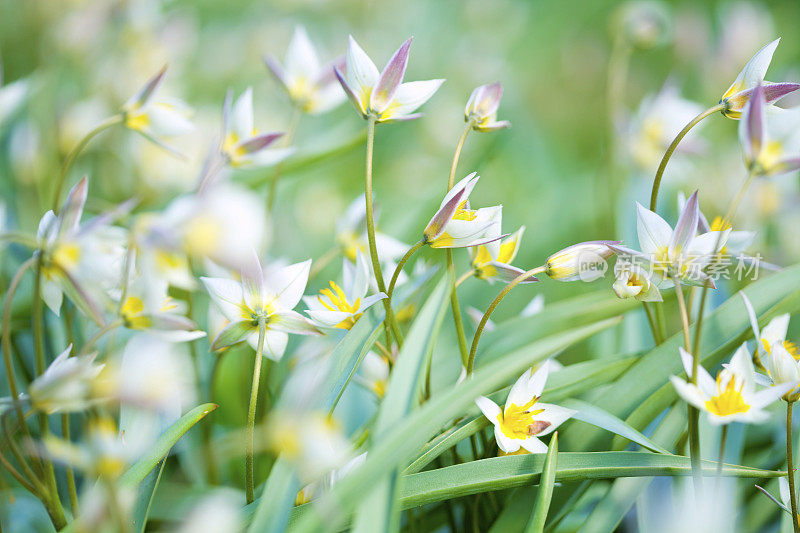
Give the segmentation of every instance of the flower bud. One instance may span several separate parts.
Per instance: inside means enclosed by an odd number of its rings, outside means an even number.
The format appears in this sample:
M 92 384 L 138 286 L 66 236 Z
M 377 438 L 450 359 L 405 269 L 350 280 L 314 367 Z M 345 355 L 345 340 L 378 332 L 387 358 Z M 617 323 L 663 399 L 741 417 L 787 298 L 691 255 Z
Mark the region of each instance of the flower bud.
M 570 246 L 550 256 L 545 263 L 545 273 L 551 278 L 558 281 L 574 281 L 579 279 L 586 282 L 595 280 L 603 276 L 607 269 L 606 260 L 612 256 L 614 252 L 607 245 L 618 243 L 615 241 L 589 241 Z

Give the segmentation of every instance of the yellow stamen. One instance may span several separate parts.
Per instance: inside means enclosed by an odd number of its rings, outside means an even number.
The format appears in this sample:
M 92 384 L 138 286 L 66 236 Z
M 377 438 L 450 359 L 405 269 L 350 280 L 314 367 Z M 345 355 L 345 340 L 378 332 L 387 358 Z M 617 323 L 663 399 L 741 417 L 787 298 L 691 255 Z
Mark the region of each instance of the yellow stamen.
M 723 391 L 721 381 L 723 372 L 721 372 L 717 375 L 716 384 L 718 394 L 706 402 L 705 406 L 709 412 L 718 416 L 724 416 L 747 412 L 751 407 L 744 402 L 741 392 L 743 384 L 737 390 L 735 377 L 732 374 Z
M 466 205 L 467 201 L 463 200 L 459 205 L 451 219 L 455 220 L 473 221 L 476 217 L 476 211 L 467 209 Z
M 514 404 L 510 404 L 497 416 L 502 431 L 507 437 L 515 439 L 524 439 L 530 436 L 540 433 L 551 424 L 547 422 L 534 420 L 534 416 L 542 413 L 544 409 L 531 410 L 540 397 L 535 396 L 528 402 L 521 406 Z
M 331 311 L 339 311 L 352 314 L 352 316 L 339 323 L 335 327 L 349 330 L 363 314 L 357 312 L 360 307 L 360 298 L 355 300 L 352 304 L 348 303 L 344 292 L 334 281 L 330 281 L 330 285 L 331 289 L 322 289 L 318 297 L 318 301 L 327 309 Z M 327 298 L 327 301 L 323 298 Z

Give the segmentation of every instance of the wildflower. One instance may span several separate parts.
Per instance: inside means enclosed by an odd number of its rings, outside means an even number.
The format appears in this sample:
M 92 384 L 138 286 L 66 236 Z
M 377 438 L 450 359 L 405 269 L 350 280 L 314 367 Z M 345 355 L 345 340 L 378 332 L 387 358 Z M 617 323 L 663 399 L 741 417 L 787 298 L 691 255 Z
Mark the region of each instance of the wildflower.
M 343 260 L 343 289 L 333 281 L 330 281 L 330 288 L 321 289 L 319 297 L 304 297 L 304 301 L 310 307 L 306 312 L 313 321 L 323 327 L 331 327 L 349 330 L 360 318 L 365 310 L 387 296 L 382 292 L 366 297 L 369 286 L 370 270 L 363 253 L 357 251 L 355 266 L 347 260 Z
M 351 455 L 351 445 L 336 422 L 325 413 L 316 411 L 300 412 L 274 411 L 265 427 L 268 446 L 275 454 L 279 454 L 296 464 L 301 481 L 307 484 L 318 480 L 327 473 L 345 464 Z
M 523 270 L 510 264 L 518 252 L 520 241 L 525 229 L 524 225 L 519 230 L 502 241 L 496 240 L 469 249 L 472 260 L 472 266 L 475 276 L 479 279 L 486 280 L 491 283 L 497 280 L 508 282 L 524 273 Z M 538 281 L 536 277 L 532 276 L 523 281 L 523 283 Z M 500 227 L 499 223 L 493 226 L 499 236 Z
M 790 317 L 789 313 L 780 315 L 772 319 L 763 329 L 759 330 L 758 321 L 751 303 L 745 294 L 740 291 L 743 300 L 748 314 L 755 337 L 756 345 L 755 357 L 757 363 L 767 374 L 766 385 L 779 386 L 785 384 L 797 384 L 800 380 L 800 349 L 797 344 L 786 338 Z M 795 401 L 800 398 L 800 389 L 790 389 L 785 397 L 786 401 Z
M 565 282 L 579 280 L 590 282 L 603 276 L 607 267 L 606 260 L 612 256 L 614 252 L 609 246 L 617 244 L 617 241 L 601 241 L 588 241 L 570 246 L 552 255 L 546 260 L 544 273 L 552 279 Z
M 501 206 L 471 210 L 468 201 L 469 195 L 480 177 L 473 172 L 457 183 L 447 194 L 441 204 L 439 209 L 429 222 L 423 233 L 423 240 L 433 248 L 454 248 L 476 246 L 501 239 L 499 230 L 493 232 L 500 224 Z
M 307 113 L 316 114 L 323 113 L 339 105 L 346 97 L 340 85 L 337 81 L 333 67 L 344 68 L 344 57 L 340 57 L 329 63 L 321 66 L 313 46 L 304 27 L 297 26 L 288 47 L 283 66 L 273 56 L 266 56 L 264 60 L 268 68 L 279 82 L 283 85 L 291 100 L 297 108 Z
M 224 159 L 229 166 L 243 168 L 264 167 L 272 165 L 284 159 L 294 151 L 290 148 L 266 150 L 270 145 L 284 134 L 276 132 L 261 134 L 254 128 L 252 88 L 248 87 L 242 95 L 233 104 L 231 91 L 227 93 L 224 105 L 223 118 L 223 134 L 221 150 Z
M 366 232 L 366 209 L 364 195 L 362 194 L 349 205 L 344 214 L 336 221 L 336 235 L 335 239 L 343 254 L 351 261 L 355 262 L 358 250 L 366 254 L 369 250 Z M 377 251 L 380 263 L 395 262 L 408 250 L 409 246 L 382 232 L 376 230 L 375 237 Z
M 345 91 L 363 118 L 374 117 L 377 122 L 403 121 L 418 118 L 422 114 L 413 112 L 427 101 L 438 89 L 445 80 L 439 79 L 402 83 L 409 57 L 411 39 L 406 40 L 388 62 L 382 73 L 378 72 L 377 67 L 350 35 L 346 56 L 344 75 L 338 67 L 334 67 L 334 71 Z
M 359 382 L 366 388 L 374 393 L 378 399 L 382 399 L 386 391 L 390 373 L 390 367 L 387 358 L 369 350 L 359 368 L 361 374 L 358 377 Z
M 60 355 L 56 357 L 46 370 L 29 385 L 29 394 L 33 408 L 48 414 L 59 412 L 71 412 L 82 411 L 97 402 L 93 392 L 96 379 L 105 365 L 95 363 L 96 353 L 84 356 L 69 357 L 73 346 L 69 345 Z
M 494 425 L 495 438 L 500 449 L 505 453 L 513 453 L 523 448 L 531 453 L 547 453 L 547 446 L 537 438 L 549 434 L 573 415 L 575 411 L 551 404 L 539 402 L 543 390 L 548 376 L 549 365 L 546 360 L 535 373 L 530 369 L 521 376 L 511 388 L 505 405 L 502 409 L 490 399 L 482 396 L 476 399 L 476 403 L 482 412 Z
M 733 422 L 758 423 L 768 420 L 769 414 L 762 409 L 797 385 L 797 381 L 755 392 L 755 371 L 745 342 L 734 354 L 729 363 L 719 371 L 715 381 L 702 366 L 698 366 L 697 385 L 693 384 L 675 376 L 671 376 L 671 380 L 678 394 L 686 401 L 697 408 L 707 413 L 711 424 L 718 425 Z M 693 367 L 693 356 L 680 347 L 680 354 L 687 376 L 691 378 Z
M 82 225 L 80 221 L 88 192 L 88 181 L 84 177 L 70 191 L 58 216 L 51 210 L 42 217 L 38 229 L 39 252 L 42 256 L 42 297 L 47 306 L 58 316 L 65 291 L 76 296 L 75 302 L 97 320 L 99 312 L 94 301 L 104 297 L 104 290 L 119 282 L 119 267 L 124 250 L 125 234 L 109 226 L 110 222 L 130 209 L 133 204 L 129 202 Z
M 214 533 L 222 531 L 236 532 L 244 530 L 244 521 L 242 516 L 241 507 L 235 495 L 223 492 L 204 496 L 192 507 L 177 530 L 177 533 Z
M 176 99 L 155 99 L 155 94 L 162 82 L 167 69 L 166 65 L 124 104 L 121 110 L 124 124 L 128 128 L 138 132 L 156 144 L 174 152 L 174 149 L 165 144 L 161 138 L 180 135 L 190 132 L 194 127 L 190 120 L 191 110 L 185 103 Z
M 119 307 L 120 315 L 125 327 L 135 330 L 147 330 L 165 339 L 175 342 L 191 341 L 206 336 L 205 332 L 196 329 L 196 324 L 185 316 L 187 309 L 184 302 L 177 301 L 168 296 L 166 281 L 150 278 L 138 277 L 131 285 L 124 301 Z
M 652 267 L 652 278 L 660 289 L 672 287 L 672 277 L 677 278 L 690 285 L 705 285 L 715 289 L 714 281 L 704 270 L 726 244 L 730 230 L 710 231 L 698 236 L 699 207 L 695 191 L 686 203 L 674 230 L 670 226 L 662 217 L 637 203 L 637 231 L 641 252 L 615 244 L 609 246 L 629 262 L 642 261 Z
M 498 83 L 494 83 L 477 87 L 471 94 L 465 108 L 465 122 L 472 122 L 472 129 L 481 132 L 487 132 L 510 127 L 510 122 L 506 120 L 501 121 L 497 121 L 497 112 L 503 91 L 502 86 Z
M 758 85 L 743 111 L 738 130 L 740 139 L 745 155 L 745 161 L 749 170 L 757 176 L 770 176 L 793 171 L 800 168 L 800 135 L 797 130 L 800 125 L 800 109 L 785 110 L 776 108 L 767 121 L 765 94 L 766 86 Z
M 633 160 L 640 168 L 649 172 L 654 171 L 671 142 L 686 124 L 703 111 L 701 105 L 681 97 L 678 88 L 668 82 L 656 95 L 645 98 L 627 129 L 628 150 Z M 683 153 L 695 153 L 702 150 L 703 145 L 695 135 L 702 122 L 684 138 L 677 151 Z
M 319 332 L 309 321 L 293 310 L 301 298 L 308 279 L 310 260 L 284 267 L 263 270 L 256 256 L 249 267 L 242 270 L 242 282 L 220 278 L 201 278 L 215 303 L 230 322 L 216 337 L 211 345 L 214 351 L 247 340 L 253 347 L 257 348 L 259 321 L 263 320 L 266 327 L 264 342 L 264 355 L 279 361 L 285 350 L 289 334 L 311 334 Z
M 800 88 L 800 84 L 794 83 L 781 83 L 765 82 L 764 78 L 780 39 L 776 39 L 763 47 L 748 61 L 733 83 L 721 97 L 720 104 L 724 105 L 722 113 L 730 118 L 737 119 L 741 117 L 743 109 L 752 96 L 758 84 L 764 84 L 764 96 L 767 104 L 772 104 L 784 96 Z
M 650 273 L 639 266 L 626 261 L 620 260 L 615 266 L 616 280 L 612 287 L 617 296 L 623 299 L 631 297 L 643 302 L 655 301 L 659 302 L 664 301 L 657 286 L 651 279 Z
M 733 230 L 730 222 L 717 215 L 709 224 L 707 217 L 702 212 L 698 210 L 698 224 L 697 233 L 701 234 L 713 231 L 729 231 L 727 239 L 724 245 L 720 249 L 718 255 L 724 256 L 727 255 L 749 258 L 751 257 L 744 255 L 745 249 L 750 245 L 755 237 L 756 233 L 751 231 L 737 230 Z M 682 191 L 678 192 L 678 210 L 681 211 L 685 208 L 686 200 Z
M 77 468 L 92 476 L 97 476 L 111 480 L 119 479 L 134 458 L 130 448 L 125 445 L 112 418 L 105 416 L 100 416 L 89 421 L 86 441 L 80 444 L 76 444 L 51 435 L 44 436 L 44 445 L 45 451 L 52 459 Z

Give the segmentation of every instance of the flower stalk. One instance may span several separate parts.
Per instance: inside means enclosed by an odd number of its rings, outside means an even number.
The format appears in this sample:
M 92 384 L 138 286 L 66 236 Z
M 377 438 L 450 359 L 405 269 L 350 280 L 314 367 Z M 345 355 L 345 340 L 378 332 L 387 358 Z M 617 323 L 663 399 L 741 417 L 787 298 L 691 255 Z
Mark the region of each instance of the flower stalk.
M 410 248 L 399 261 L 396 267 L 390 282 L 387 293 L 388 299 L 391 299 L 392 294 L 398 278 L 408 260 L 412 257 L 415 252 L 425 245 L 425 241 L 421 239 Z
M 263 349 L 266 330 L 265 319 L 261 316 L 258 321 L 258 341 L 255 358 L 248 414 L 246 444 L 246 456 L 245 460 L 246 476 L 246 500 L 248 505 L 254 501 L 254 440 L 256 411 L 263 354 Z
M 793 464 L 792 424 L 792 416 L 793 402 L 787 402 L 786 427 L 786 436 L 787 446 L 786 451 L 789 488 L 789 497 L 791 505 L 793 529 L 795 533 L 800 532 L 800 517 L 798 517 L 797 500 L 795 489 L 795 476 Z

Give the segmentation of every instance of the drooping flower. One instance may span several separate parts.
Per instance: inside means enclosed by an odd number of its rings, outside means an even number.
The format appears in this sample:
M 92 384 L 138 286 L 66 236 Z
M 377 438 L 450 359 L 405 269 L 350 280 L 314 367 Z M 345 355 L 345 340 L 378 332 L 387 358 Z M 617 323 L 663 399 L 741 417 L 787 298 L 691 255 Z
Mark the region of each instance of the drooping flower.
M 545 361 L 535 373 L 530 369 L 521 376 L 511 388 L 505 405 L 502 409 L 490 399 L 481 396 L 476 399 L 476 403 L 486 418 L 490 420 L 494 426 L 494 434 L 499 448 L 505 453 L 513 453 L 522 448 L 531 453 L 547 453 L 547 446 L 538 438 L 550 433 L 573 415 L 575 411 L 551 404 L 539 402 L 548 376 L 549 362 Z
M 309 308 L 306 312 L 313 321 L 322 327 L 330 327 L 350 330 L 360 318 L 365 310 L 387 296 L 382 292 L 369 296 L 367 294 L 369 288 L 370 270 L 364 255 L 358 250 L 355 265 L 345 258 L 343 262 L 343 287 L 330 280 L 330 288 L 321 289 L 319 296 L 307 296 L 303 298 Z
M 503 240 L 495 240 L 476 247 L 469 248 L 474 274 L 478 279 L 486 280 L 492 283 L 497 280 L 508 282 L 524 273 L 525 271 L 510 264 L 516 256 L 525 227 L 524 226 Z M 528 283 L 538 281 L 537 277 L 531 276 L 521 283 Z M 492 229 L 500 236 L 500 224 L 495 224 Z
M 779 43 L 780 38 L 769 43 L 759 50 L 747 63 L 732 84 L 720 99 L 720 104 L 724 104 L 723 114 L 730 118 L 737 119 L 741 117 L 743 109 L 752 96 L 758 84 L 764 84 L 764 92 L 766 103 L 771 104 L 788 94 L 800 88 L 800 84 L 794 83 L 776 83 L 764 81 L 765 76 L 773 55 Z
M 409 57 L 411 39 L 406 40 L 388 62 L 382 73 L 378 72 L 377 67 L 350 35 L 347 49 L 345 69 L 343 74 L 339 68 L 334 67 L 335 73 L 345 91 L 363 118 L 374 117 L 377 122 L 403 121 L 418 118 L 422 114 L 414 112 L 436 92 L 444 80 L 440 79 L 402 83 Z
M 314 334 L 319 332 L 306 318 L 293 310 L 302 297 L 308 278 L 311 260 L 283 267 L 277 267 L 264 270 L 255 254 L 250 265 L 242 271 L 242 282 L 221 278 L 201 278 L 215 303 L 230 322 L 214 339 L 211 349 L 216 350 L 247 340 L 253 348 L 257 348 L 259 321 L 263 320 L 265 324 L 264 355 L 279 361 L 285 350 L 289 334 Z
M 98 400 L 94 394 L 96 380 L 103 368 L 103 364 L 95 363 L 96 353 L 83 356 L 69 357 L 73 346 L 69 345 L 64 352 L 57 356 L 44 372 L 31 383 L 28 391 L 33 408 L 48 414 L 59 412 L 72 412 L 81 411 L 95 404 Z
M 325 65 L 320 65 L 317 55 L 304 27 L 297 26 L 288 47 L 283 65 L 271 55 L 264 58 L 265 63 L 273 75 L 284 87 L 294 105 L 305 113 L 318 114 L 331 110 L 345 100 L 346 96 L 336 78 L 334 71 L 334 65 L 343 70 L 345 64 L 343 56 Z
M 473 172 L 457 183 L 447 194 L 441 204 L 439 209 L 432 218 L 423 232 L 424 242 L 434 248 L 455 248 L 476 246 L 503 238 L 498 229 L 503 206 L 497 206 L 475 210 L 470 209 L 468 198 L 480 177 Z
M 639 301 L 646 302 L 654 301 L 659 302 L 664 301 L 657 286 L 653 281 L 649 272 L 639 266 L 623 260 L 618 260 L 615 266 L 616 280 L 612 287 L 617 296 L 623 299 L 632 297 Z
M 751 303 L 745 294 L 740 292 L 746 308 L 755 337 L 756 347 L 755 356 L 760 368 L 766 371 L 767 377 L 764 384 L 778 386 L 785 384 L 797 384 L 800 380 L 800 349 L 797 344 L 787 339 L 787 334 L 790 317 L 788 313 L 777 316 L 770 321 L 763 329 L 759 329 L 757 316 Z M 784 397 L 789 401 L 795 401 L 800 398 L 800 388 L 791 388 Z M 757 378 L 761 375 L 757 374 Z
M 800 108 L 784 109 L 774 108 L 768 118 L 765 96 L 766 86 L 758 85 L 743 110 L 738 130 L 739 136 L 744 152 L 745 161 L 749 170 L 758 176 L 768 176 L 782 174 L 800 169 Z
M 494 84 L 483 85 L 474 89 L 469 98 L 465 108 L 465 122 L 472 122 L 472 129 L 481 132 L 487 132 L 510 127 L 511 123 L 507 120 L 497 121 L 497 112 L 503 92 L 503 89 L 500 83 L 492 83 Z
M 566 282 L 580 280 L 587 282 L 595 280 L 603 276 L 607 268 L 606 260 L 614 254 L 611 246 L 616 245 L 619 241 L 601 241 L 589 241 L 573 245 L 553 254 L 546 260 L 544 273 L 554 280 Z
M 153 142 L 175 153 L 175 150 L 164 143 L 163 138 L 181 135 L 192 131 L 194 127 L 189 118 L 192 113 L 191 109 L 183 102 L 177 99 L 156 99 L 155 94 L 162 83 L 166 72 L 166 65 L 121 107 L 124 125 L 128 128 L 141 134 Z
M 275 132 L 260 134 L 254 125 L 252 88 L 248 87 L 234 103 L 231 90 L 227 93 L 223 111 L 223 130 L 221 150 L 225 162 L 232 167 L 243 168 L 266 167 L 279 162 L 287 157 L 293 152 L 293 148 L 267 149 L 284 133 Z
M 625 260 L 640 265 L 648 265 L 652 275 L 652 279 L 660 289 L 671 287 L 673 277 L 678 278 L 683 282 L 690 285 L 706 285 L 715 289 L 714 281 L 704 270 L 726 244 L 730 230 L 710 231 L 698 236 L 699 205 L 696 191 L 687 201 L 674 230 L 670 226 L 662 217 L 637 203 L 637 231 L 641 252 L 615 243 L 609 246 Z
M 745 342 L 734 354 L 729 363 L 720 370 L 715 380 L 703 367 L 698 365 L 697 385 L 674 376 L 670 378 L 678 394 L 687 402 L 708 414 L 709 422 L 714 425 L 726 424 L 732 422 L 759 423 L 768 419 L 769 415 L 763 409 L 797 385 L 797 381 L 791 384 L 787 383 L 758 391 L 755 390 L 755 371 Z M 687 376 L 691 378 L 693 367 L 693 356 L 680 347 L 680 354 Z

